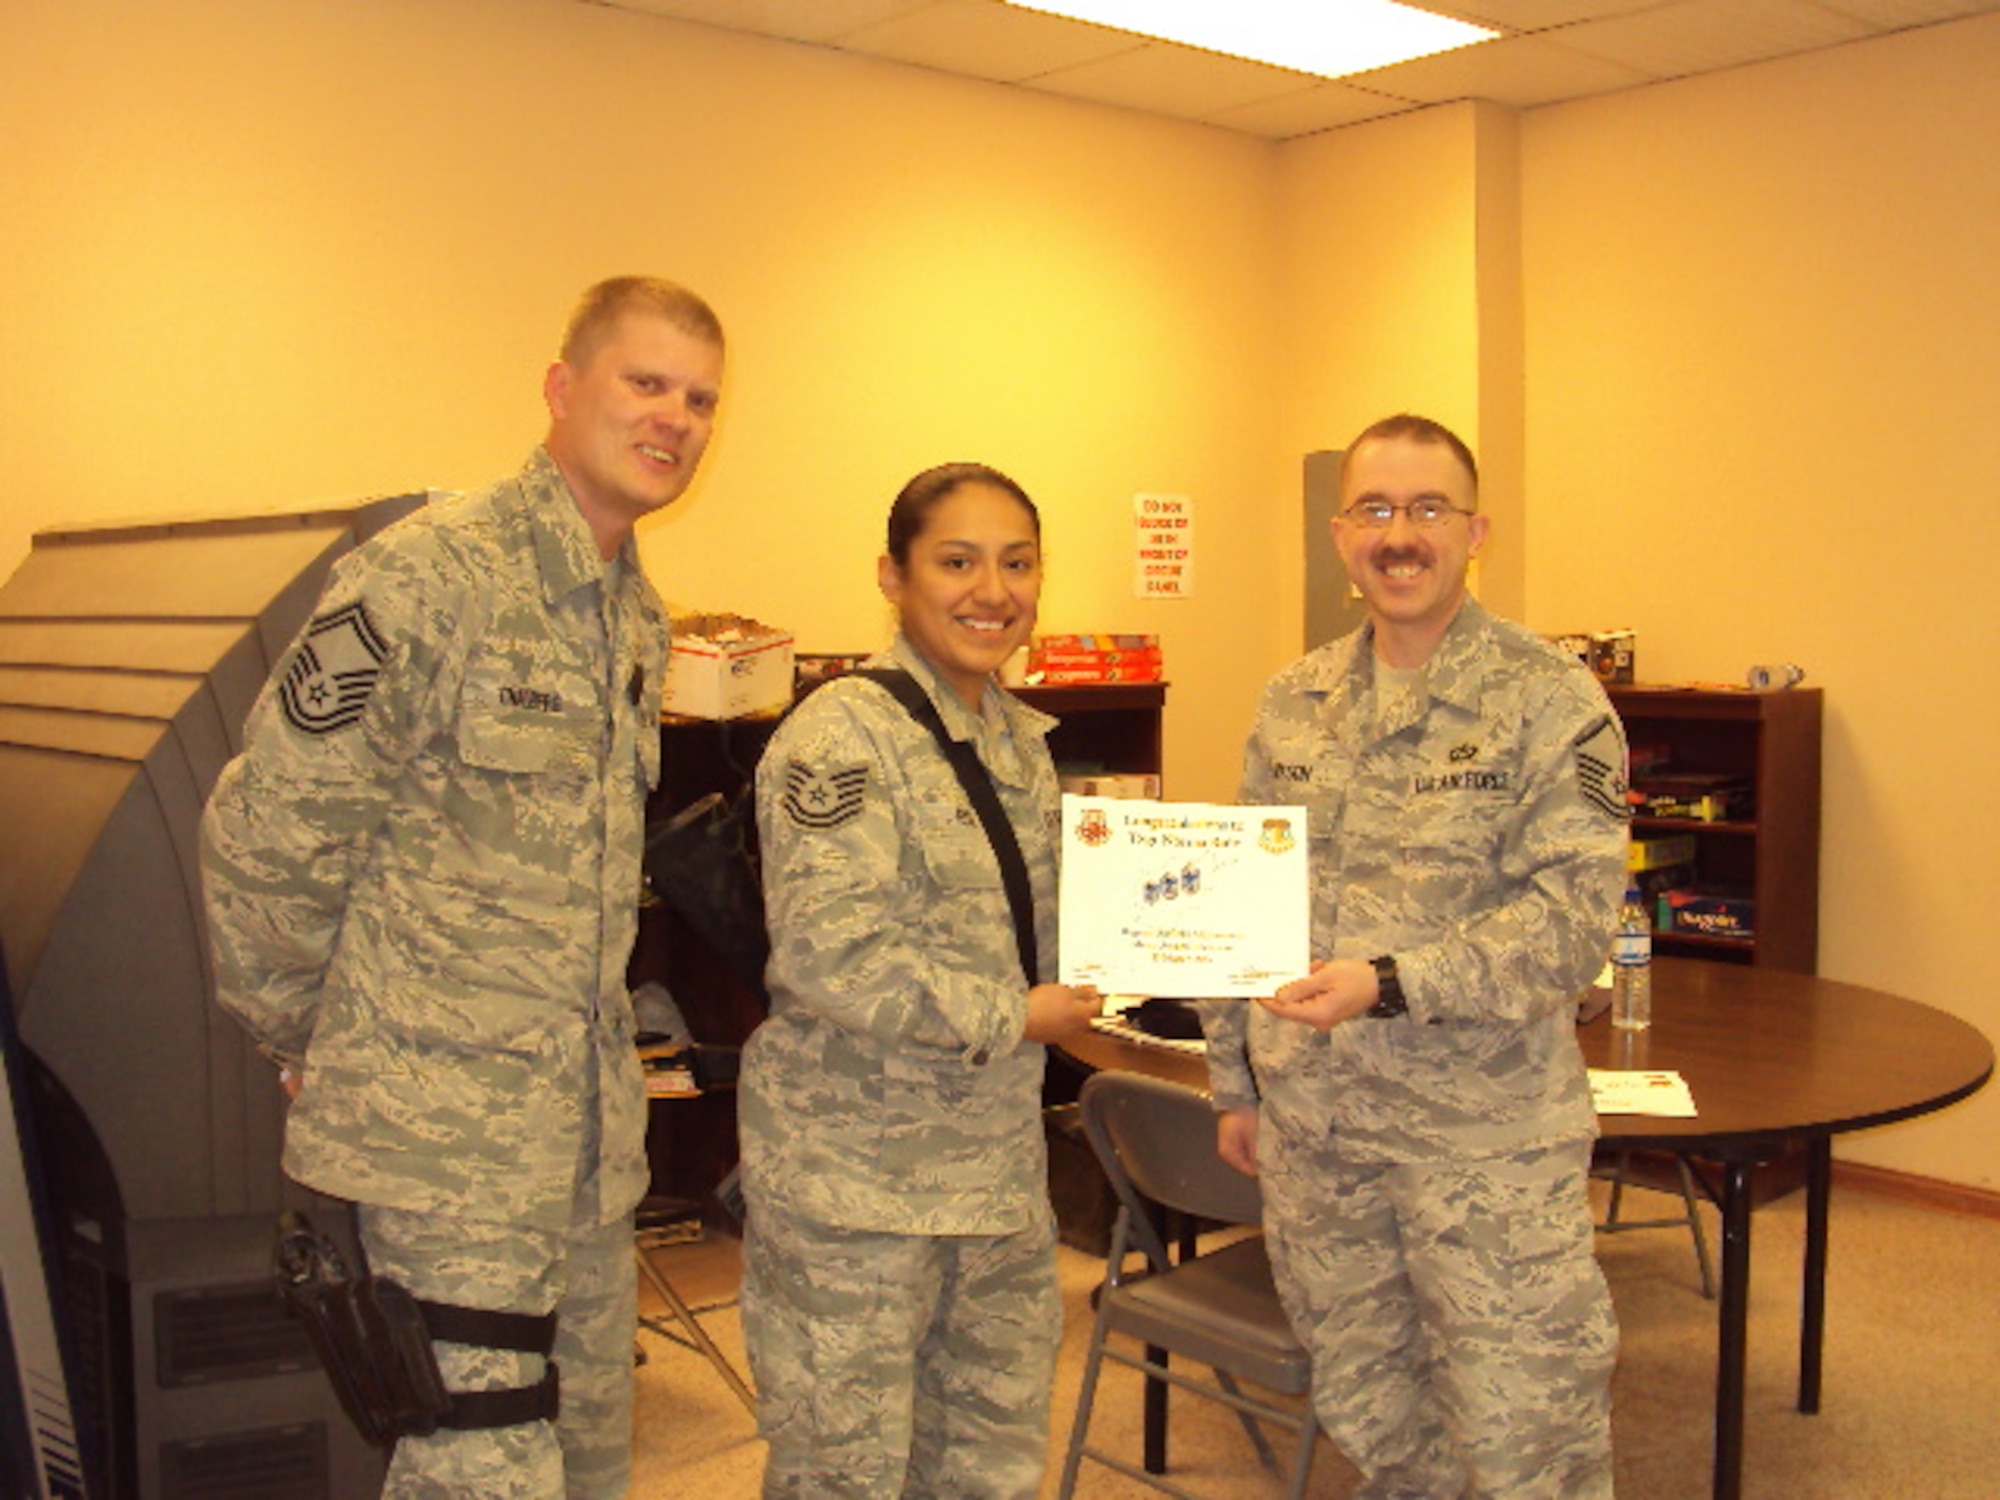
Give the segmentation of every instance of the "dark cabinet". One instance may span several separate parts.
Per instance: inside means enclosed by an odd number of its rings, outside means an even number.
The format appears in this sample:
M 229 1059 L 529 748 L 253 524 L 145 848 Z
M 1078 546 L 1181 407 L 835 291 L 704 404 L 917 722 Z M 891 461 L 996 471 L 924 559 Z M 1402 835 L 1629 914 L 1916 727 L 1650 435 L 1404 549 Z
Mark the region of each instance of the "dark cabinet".
M 1059 771 L 1098 771 L 1112 773 L 1160 773 L 1162 766 L 1162 721 L 1167 684 L 1160 683 L 1021 687 L 1012 690 L 1022 701 L 1062 721 L 1047 740 Z

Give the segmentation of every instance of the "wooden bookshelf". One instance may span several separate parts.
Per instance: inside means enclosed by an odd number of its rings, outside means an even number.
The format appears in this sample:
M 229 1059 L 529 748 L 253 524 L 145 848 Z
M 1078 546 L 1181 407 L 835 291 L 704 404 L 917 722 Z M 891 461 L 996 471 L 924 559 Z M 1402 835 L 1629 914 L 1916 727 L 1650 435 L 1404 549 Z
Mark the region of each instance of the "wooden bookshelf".
M 1817 965 L 1823 694 L 1818 688 L 1794 688 L 1761 692 L 1649 686 L 1611 686 L 1607 690 L 1633 745 L 1665 745 L 1672 770 L 1716 773 L 1744 779 L 1752 786 L 1752 812 L 1742 820 L 1718 822 L 1646 817 L 1634 818 L 1633 835 L 1687 834 L 1695 838 L 1697 882 L 1751 892 L 1755 906 L 1753 935 L 1745 939 L 1677 931 L 1655 931 L 1655 952 L 1814 973 Z

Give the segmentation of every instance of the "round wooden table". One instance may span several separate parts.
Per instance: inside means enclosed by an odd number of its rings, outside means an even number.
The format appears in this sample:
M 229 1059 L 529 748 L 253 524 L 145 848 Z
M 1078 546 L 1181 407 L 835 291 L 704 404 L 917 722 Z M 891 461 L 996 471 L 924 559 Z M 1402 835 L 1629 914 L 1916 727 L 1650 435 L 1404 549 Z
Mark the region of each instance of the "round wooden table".
M 1657 958 L 1653 964 L 1653 1026 L 1641 1033 L 1619 1032 L 1602 1015 L 1577 1031 L 1585 1061 L 1593 1068 L 1673 1070 L 1687 1081 L 1699 1114 L 1693 1118 L 1600 1115 L 1604 1145 L 1675 1152 L 1719 1165 L 1722 1232 L 1713 1494 L 1720 1500 L 1737 1500 L 1741 1489 L 1753 1185 L 1757 1169 L 1801 1147 L 1806 1155 L 1807 1227 L 1803 1275 L 1799 1410 L 1819 1410 L 1825 1314 L 1825 1282 L 1833 1136 L 1936 1111 L 1977 1091 L 1993 1073 L 1993 1047 L 1975 1027 L 1936 1008 L 1877 990 L 1809 975 L 1685 958 Z M 1139 1070 L 1206 1090 L 1206 1064 L 1200 1056 L 1093 1033 L 1062 1046 L 1083 1067 Z

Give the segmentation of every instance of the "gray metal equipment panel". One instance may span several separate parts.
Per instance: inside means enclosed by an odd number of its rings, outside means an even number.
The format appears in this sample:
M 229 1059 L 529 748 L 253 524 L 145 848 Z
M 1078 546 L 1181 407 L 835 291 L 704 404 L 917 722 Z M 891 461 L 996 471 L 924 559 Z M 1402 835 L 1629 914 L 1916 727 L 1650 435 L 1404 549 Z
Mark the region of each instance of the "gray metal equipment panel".
M 276 1206 L 280 1184 L 274 1154 L 247 1146 L 276 1140 L 276 1099 L 248 1090 L 255 1054 L 213 1006 L 195 859 L 200 808 L 229 756 L 241 745 L 242 722 L 271 668 L 309 613 L 333 563 L 366 536 L 415 509 L 426 497 L 414 494 L 295 514 L 60 529 L 39 533 L 29 557 L 0 591 L 0 931 L 23 1039 L 76 1098 L 109 1154 L 133 1220 L 233 1213 Z
M 1304 503 L 1302 548 L 1306 572 L 1303 650 L 1310 650 L 1351 632 L 1361 624 L 1366 615 L 1361 600 L 1355 594 L 1332 541 L 1331 521 L 1338 512 L 1338 475 L 1342 452 L 1336 449 L 1306 453 L 1303 464 Z
M 0 933 L 19 1031 L 52 1100 L 43 1150 L 48 1179 L 69 1195 L 56 1224 L 81 1344 L 94 1351 L 86 1377 L 94 1438 L 117 1442 L 145 1500 L 184 1496 L 222 1453 L 246 1476 L 284 1465 L 317 1477 L 286 1492 L 360 1498 L 378 1492 L 382 1463 L 339 1414 L 323 1375 L 290 1355 L 190 1371 L 187 1350 L 209 1347 L 266 1286 L 274 1212 L 299 1196 L 279 1171 L 282 1101 L 270 1068 L 214 1003 L 196 860 L 200 812 L 270 671 L 308 616 L 336 559 L 425 501 L 412 494 L 299 514 L 47 531 L 0 594 Z M 233 1478 L 199 1485 L 214 1500 L 276 1493 Z M 281 1346 L 290 1329 L 268 1317 L 263 1342 Z

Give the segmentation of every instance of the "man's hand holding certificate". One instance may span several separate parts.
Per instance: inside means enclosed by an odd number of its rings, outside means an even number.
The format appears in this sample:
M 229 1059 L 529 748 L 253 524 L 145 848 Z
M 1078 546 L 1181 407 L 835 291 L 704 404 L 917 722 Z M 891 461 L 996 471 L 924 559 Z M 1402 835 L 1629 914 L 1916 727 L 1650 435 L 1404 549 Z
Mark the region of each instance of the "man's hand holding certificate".
M 1310 943 L 1309 866 L 1305 808 L 1294 806 L 1230 806 L 1063 796 L 1060 919 L 1061 981 L 1105 992 L 1172 998 L 1262 998 L 1308 971 Z

